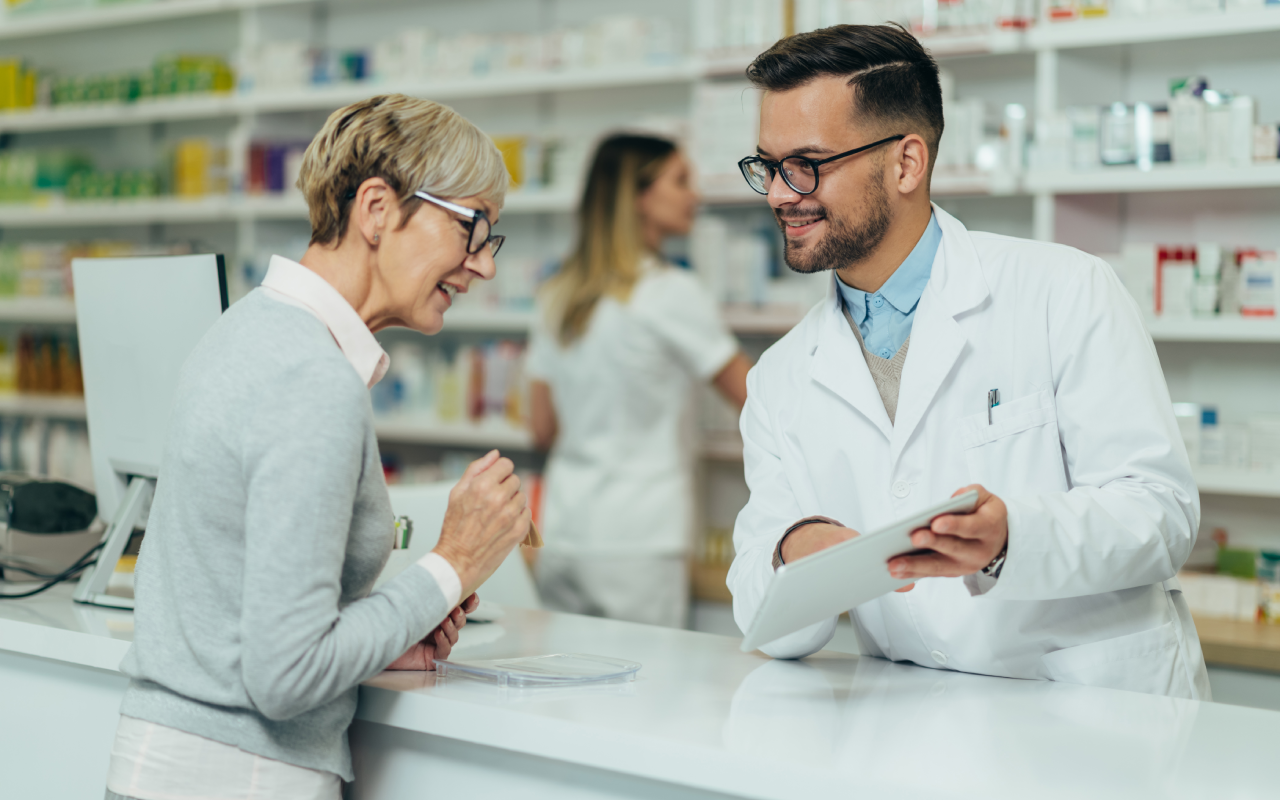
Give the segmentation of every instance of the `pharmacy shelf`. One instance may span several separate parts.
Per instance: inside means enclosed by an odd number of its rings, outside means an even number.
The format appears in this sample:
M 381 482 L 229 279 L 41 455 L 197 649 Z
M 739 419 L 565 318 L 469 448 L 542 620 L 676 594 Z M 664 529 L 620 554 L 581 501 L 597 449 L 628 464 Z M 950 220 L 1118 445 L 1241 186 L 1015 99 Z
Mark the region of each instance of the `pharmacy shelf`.
M 170 99 L 151 99 L 131 103 L 107 102 L 67 106 L 34 108 L 0 113 L 0 133 L 15 133 L 116 127 L 170 121 L 232 117 L 241 112 L 242 104 L 237 96 L 230 94 L 203 94 Z
M 132 200 L 88 201 L 62 201 L 41 205 L 0 205 L 0 228 L 36 228 L 188 222 L 209 222 L 232 221 L 243 215 L 244 211 L 229 197 L 212 197 L 193 199 L 159 197 Z
M 464 305 L 445 313 L 444 332 L 469 332 L 502 333 L 527 335 L 534 320 L 534 311 L 527 310 L 469 308 Z
M 243 220 L 286 220 L 307 221 L 307 206 L 300 196 L 290 194 L 277 197 L 216 196 L 193 199 L 162 197 L 139 199 L 67 201 L 55 200 L 45 204 L 0 204 L 0 228 L 34 228 L 198 222 L 216 223 Z M 567 213 L 576 207 L 576 194 L 562 191 L 514 192 L 508 196 L 502 214 Z
M 747 304 L 728 304 L 722 307 L 723 318 L 731 330 L 739 334 L 780 336 L 791 330 L 805 315 L 807 309 L 789 305 L 773 306 L 758 306 Z
M 1140 17 L 1084 20 L 1039 25 L 1028 31 L 1025 46 L 1036 50 L 1084 48 L 1219 37 L 1280 30 L 1280 8 L 1267 7 L 1256 9 L 1177 14 L 1151 14 Z
M 0 299 L 0 323 L 74 324 L 76 320 L 74 301 L 70 298 L 62 297 L 11 297 Z
M 1280 625 L 1206 617 L 1197 615 L 1194 621 L 1206 663 L 1275 672 L 1280 672 Z
M 0 416 L 16 417 L 36 417 L 72 420 L 83 420 L 87 417 L 84 398 L 62 395 L 14 394 L 16 395 L 0 395 Z
M 448 447 L 494 448 L 518 451 L 529 451 L 533 449 L 532 435 L 526 429 L 518 428 L 502 421 L 476 424 L 464 423 L 442 423 L 408 415 L 393 415 L 378 418 L 375 423 L 375 432 L 381 441 L 408 444 L 433 445 Z
M 1135 193 L 1165 191 L 1223 190 L 1257 188 L 1280 188 L 1280 163 L 1273 162 L 1241 166 L 1159 166 L 1150 170 L 1142 170 L 1132 166 L 1120 166 L 1077 171 L 1028 171 L 1023 178 L 1023 190 L 1029 193 L 1083 194 Z
M 1147 321 L 1147 327 L 1154 341 L 1163 342 L 1247 343 L 1251 342 L 1280 343 L 1280 321 L 1272 319 L 1253 319 L 1238 317 L 1222 317 L 1207 319 L 1172 319 L 1162 318 Z
M 1024 52 L 1028 49 L 1025 43 L 1025 33 L 1015 30 L 992 30 L 969 33 L 947 33 L 919 36 L 921 43 L 936 58 L 961 57 L 979 55 L 994 55 Z
M 0 19 L 0 40 L 99 30 L 104 28 L 143 24 L 160 21 L 210 15 L 262 7 L 307 4 L 316 0 L 167 0 L 163 2 L 138 2 L 59 11 L 14 15 L 12 11 Z
M 264 114 L 309 111 L 330 111 L 376 94 L 401 93 L 440 101 L 604 89 L 691 82 L 702 74 L 692 61 L 675 64 L 608 67 L 557 72 L 497 73 L 486 76 L 427 82 L 397 83 L 354 82 L 315 88 L 309 87 L 273 91 L 263 90 L 237 94 L 203 95 L 170 99 L 154 99 L 129 103 L 117 102 L 22 110 L 0 114 L 0 132 L 24 132 L 111 127 L 174 120 L 228 117 L 244 114 Z
M 1201 494 L 1276 498 L 1280 498 L 1280 472 L 1269 470 L 1226 467 L 1213 467 L 1199 466 L 1194 468 L 1194 476 Z

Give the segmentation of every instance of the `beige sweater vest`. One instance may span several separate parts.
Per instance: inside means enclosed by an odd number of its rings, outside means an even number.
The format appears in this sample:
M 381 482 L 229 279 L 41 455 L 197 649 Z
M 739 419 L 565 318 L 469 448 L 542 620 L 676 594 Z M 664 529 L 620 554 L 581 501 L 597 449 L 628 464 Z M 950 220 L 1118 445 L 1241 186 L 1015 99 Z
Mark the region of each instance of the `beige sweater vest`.
M 858 326 L 842 302 L 841 309 L 861 348 L 867 364 L 892 425 L 895 421 L 902 371 L 906 359 L 910 341 L 910 335 L 891 359 L 883 359 L 868 350 L 861 336 Z

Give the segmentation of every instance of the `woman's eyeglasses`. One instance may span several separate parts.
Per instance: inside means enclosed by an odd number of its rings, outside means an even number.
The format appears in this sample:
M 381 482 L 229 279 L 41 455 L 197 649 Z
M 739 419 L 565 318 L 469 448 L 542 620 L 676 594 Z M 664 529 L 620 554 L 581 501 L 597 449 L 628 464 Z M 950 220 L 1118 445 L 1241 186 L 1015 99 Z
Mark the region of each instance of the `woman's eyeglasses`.
M 812 194 L 818 187 L 820 166 L 876 147 L 894 141 L 904 139 L 906 135 L 895 135 L 861 147 L 820 160 L 799 156 L 792 156 L 779 161 L 772 161 L 759 156 L 749 156 L 739 162 L 740 169 L 749 186 L 758 193 L 767 195 L 774 178 L 780 172 L 786 184 L 795 192 L 802 195 Z
M 423 191 L 416 191 L 415 196 L 469 218 L 468 244 L 467 249 L 468 254 L 478 253 L 487 243 L 490 247 L 492 256 L 496 256 L 505 241 L 505 235 L 491 233 L 492 225 L 483 210 L 472 209 L 448 202 L 433 196 Z
M 468 255 L 478 253 L 487 243 L 491 249 L 491 256 L 496 256 L 505 241 L 505 235 L 492 235 L 492 224 L 483 210 L 472 209 L 443 200 L 423 191 L 418 191 L 413 194 L 419 198 L 427 201 L 464 216 L 468 218 L 468 240 L 467 251 Z M 349 201 L 355 198 L 356 192 L 352 191 L 346 195 L 345 200 Z

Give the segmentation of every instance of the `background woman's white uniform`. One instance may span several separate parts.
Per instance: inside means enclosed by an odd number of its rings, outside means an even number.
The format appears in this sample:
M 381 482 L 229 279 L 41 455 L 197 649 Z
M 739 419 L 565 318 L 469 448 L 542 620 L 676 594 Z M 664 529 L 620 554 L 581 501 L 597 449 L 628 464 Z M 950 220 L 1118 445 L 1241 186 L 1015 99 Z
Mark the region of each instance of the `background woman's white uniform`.
M 548 308 L 541 306 L 531 335 L 526 368 L 530 378 L 550 385 L 559 428 L 546 467 L 543 522 L 546 544 L 536 571 L 544 603 L 554 609 L 662 625 L 684 626 L 688 600 L 687 560 L 693 525 L 693 455 L 689 416 L 693 382 L 708 382 L 738 353 L 738 343 L 721 319 L 714 301 L 692 274 L 649 256 L 627 303 L 607 296 L 598 301 L 583 335 L 565 347 L 557 340 L 558 320 L 548 319 Z

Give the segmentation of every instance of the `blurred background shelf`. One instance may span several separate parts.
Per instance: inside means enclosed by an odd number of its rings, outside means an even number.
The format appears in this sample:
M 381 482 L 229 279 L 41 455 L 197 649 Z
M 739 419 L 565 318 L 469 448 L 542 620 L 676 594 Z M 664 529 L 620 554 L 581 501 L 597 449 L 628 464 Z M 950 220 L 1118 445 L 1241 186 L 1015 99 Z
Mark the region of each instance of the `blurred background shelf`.
M 35 417 L 72 420 L 84 420 L 86 415 L 84 398 L 62 395 L 10 394 L 12 395 L 0 395 L 0 416 Z
M 1280 498 L 1280 472 L 1270 470 L 1227 467 L 1195 466 L 1193 472 L 1198 487 L 1202 494 L 1275 498 Z
M 76 320 L 74 300 L 66 297 L 9 297 L 0 299 L 0 322 L 50 324 L 74 324 Z
M 531 310 L 495 309 L 471 309 L 464 306 L 450 310 L 445 315 L 444 332 L 479 332 L 527 334 L 534 321 L 535 313 Z
M 316 0 L 169 0 L 165 2 L 118 4 L 113 6 L 82 8 L 15 16 L 12 12 L 0 19 L 0 40 L 97 30 L 116 26 L 139 25 L 158 21 L 193 17 L 265 7 L 314 3 Z
M 1031 193 L 1084 194 L 1159 192 L 1172 191 L 1200 191 L 1280 187 L 1280 165 L 1274 162 L 1244 166 L 1187 166 L 1161 165 L 1145 171 L 1132 166 L 1113 166 L 1089 170 L 1069 171 L 1030 171 L 1024 174 L 1023 189 Z
M 1260 9 L 1189 12 L 1171 12 L 1134 18 L 1085 19 L 1066 22 L 1037 25 L 1026 33 L 1026 43 L 1029 48 L 1038 50 L 1083 48 L 1196 39 L 1257 33 L 1280 30 L 1280 10 L 1269 6 Z
M 1158 342 L 1212 342 L 1231 343 L 1264 342 L 1275 343 L 1280 342 L 1280 321 L 1273 319 L 1255 319 L 1239 317 L 1219 317 L 1203 319 L 1179 319 L 1159 318 L 1147 321 L 1147 327 L 1153 339 Z
M 1209 664 L 1275 672 L 1280 672 L 1280 625 L 1275 625 L 1199 616 L 1195 616 L 1194 620 L 1205 660 Z
M 518 428 L 504 422 L 487 421 L 479 424 L 463 423 L 443 423 L 403 414 L 376 418 L 375 429 L 379 440 L 407 444 L 432 445 L 471 448 L 494 448 L 527 451 L 533 449 L 532 436 L 526 429 Z

